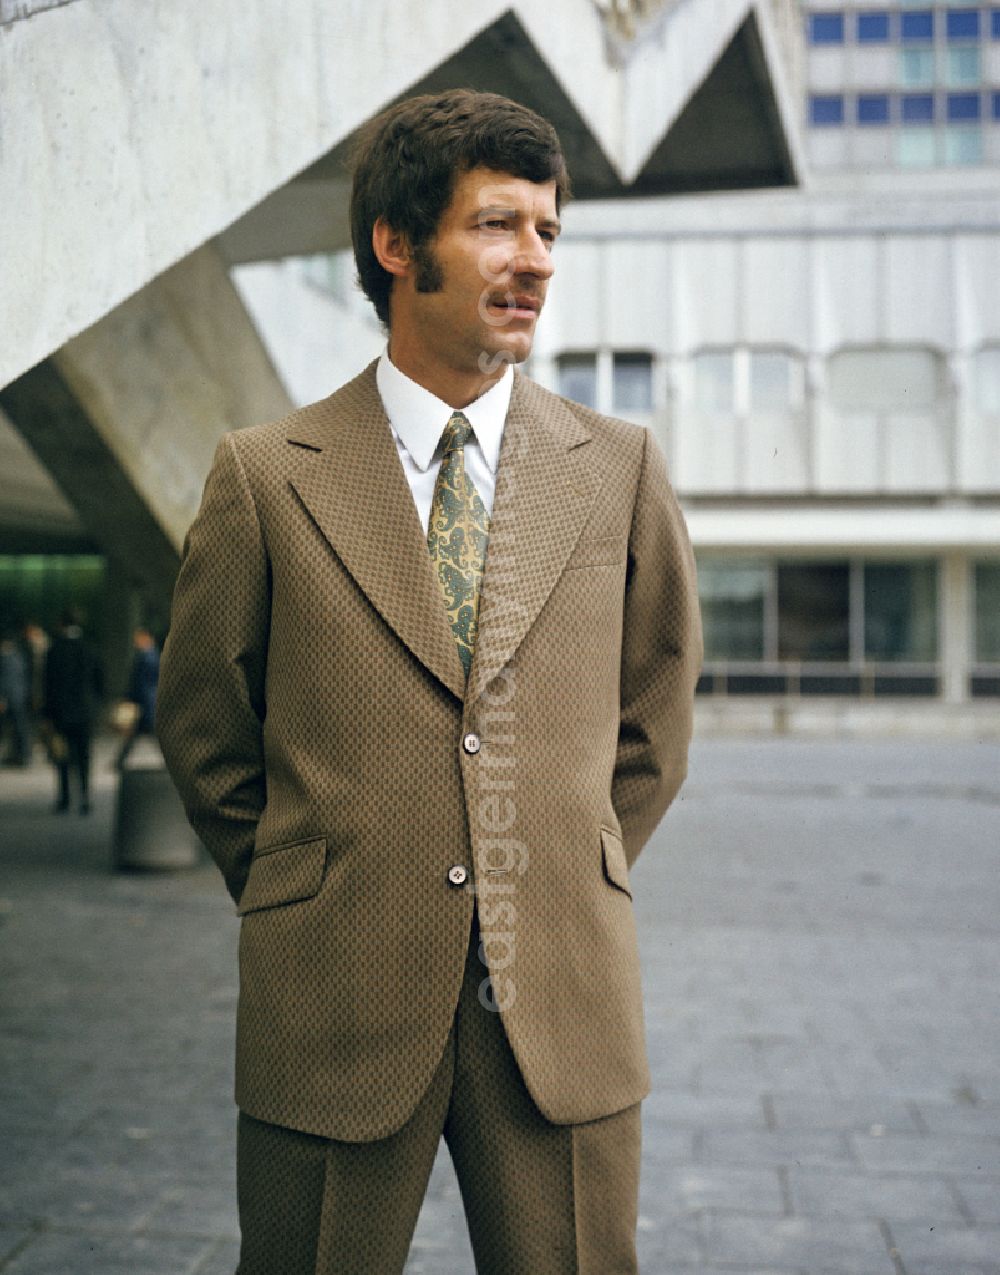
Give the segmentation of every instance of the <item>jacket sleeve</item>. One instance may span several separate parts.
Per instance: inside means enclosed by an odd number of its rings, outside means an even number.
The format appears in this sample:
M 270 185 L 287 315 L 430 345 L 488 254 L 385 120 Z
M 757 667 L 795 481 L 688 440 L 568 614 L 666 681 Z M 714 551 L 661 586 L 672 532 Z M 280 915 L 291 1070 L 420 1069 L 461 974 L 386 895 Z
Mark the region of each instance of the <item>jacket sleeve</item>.
M 702 639 L 694 560 L 684 520 L 668 480 L 664 457 L 647 430 L 630 534 L 623 624 L 619 735 L 611 799 L 621 825 L 626 856 L 631 866 L 685 779 L 692 726 L 694 690 L 702 663 Z
M 256 828 L 266 800 L 262 729 L 265 715 L 265 676 L 270 604 L 270 574 L 265 546 L 253 496 L 231 435 L 220 441 L 197 516 L 188 533 L 174 595 L 170 630 L 162 653 L 155 723 L 166 761 L 183 801 L 190 821 L 219 866 L 232 897 L 238 900 L 247 878 Z

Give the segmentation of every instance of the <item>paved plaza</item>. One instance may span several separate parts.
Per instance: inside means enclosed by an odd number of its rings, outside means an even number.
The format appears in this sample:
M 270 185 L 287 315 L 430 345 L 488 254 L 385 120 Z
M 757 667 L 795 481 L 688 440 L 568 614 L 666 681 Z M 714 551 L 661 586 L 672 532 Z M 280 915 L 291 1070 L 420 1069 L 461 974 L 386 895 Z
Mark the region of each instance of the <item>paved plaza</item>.
M 644 959 L 654 1093 L 644 1106 L 644 1174 L 639 1238 L 643 1275 L 982 1275 L 1000 1272 L 1000 763 L 997 743 L 712 739 L 695 746 L 688 786 L 633 872 Z M 233 1275 L 237 1253 L 233 1169 L 232 1051 L 237 919 L 211 866 L 172 876 L 112 875 L 109 868 L 114 779 L 103 754 L 94 815 L 51 816 L 52 779 L 46 768 L 0 772 L 0 1268 L 3 1275 Z M 407 1269 L 408 1275 L 473 1275 L 457 1187 L 444 1154 L 436 1166 Z

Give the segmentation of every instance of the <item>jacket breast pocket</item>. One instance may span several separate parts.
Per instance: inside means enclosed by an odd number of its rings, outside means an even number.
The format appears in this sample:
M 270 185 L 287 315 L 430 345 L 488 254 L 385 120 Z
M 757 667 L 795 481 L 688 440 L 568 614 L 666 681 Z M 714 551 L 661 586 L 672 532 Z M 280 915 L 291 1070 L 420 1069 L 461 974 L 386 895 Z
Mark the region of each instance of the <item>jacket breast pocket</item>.
M 252 861 L 248 878 L 237 907 L 237 914 L 242 916 L 248 913 L 304 900 L 315 896 L 322 884 L 326 861 L 327 838 L 315 838 L 267 848 L 257 853 Z
M 578 541 L 566 564 L 567 571 L 588 567 L 622 565 L 626 560 L 628 543 L 626 536 L 620 534 L 605 537 L 593 538 L 584 538 Z
M 601 836 L 604 874 L 607 881 L 613 886 L 622 891 L 631 898 L 632 897 L 626 856 L 621 838 L 614 831 L 601 827 Z

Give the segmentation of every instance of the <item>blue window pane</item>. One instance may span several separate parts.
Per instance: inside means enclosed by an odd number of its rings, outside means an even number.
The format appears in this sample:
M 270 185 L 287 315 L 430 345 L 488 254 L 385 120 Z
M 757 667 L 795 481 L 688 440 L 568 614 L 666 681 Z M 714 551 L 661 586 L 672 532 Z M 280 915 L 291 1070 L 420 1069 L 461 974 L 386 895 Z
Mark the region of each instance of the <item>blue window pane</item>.
M 842 44 L 844 40 L 844 18 L 842 13 L 838 12 L 812 13 L 809 17 L 809 42 L 814 45 L 831 44 Z
M 810 121 L 813 126 L 838 126 L 844 123 L 844 99 L 842 95 L 812 95 L 810 99 Z
M 889 12 L 876 11 L 860 12 L 857 19 L 857 39 L 859 43 L 884 43 L 889 41 Z
M 917 41 L 933 39 L 934 29 L 934 16 L 933 11 L 920 11 L 902 12 L 901 17 L 901 36 L 904 41 Z
M 978 94 L 966 93 L 948 94 L 947 103 L 947 117 L 949 121 L 974 121 L 980 119 L 980 99 Z
M 994 8 L 991 13 L 991 32 L 993 39 L 1000 39 L 1000 8 Z
M 860 94 L 857 100 L 857 123 L 864 125 L 876 125 L 888 123 L 889 117 L 889 99 L 887 95 L 881 94 Z
M 1000 121 L 1000 92 L 994 92 L 992 95 L 992 114 L 994 119 Z
M 909 94 L 902 97 L 902 118 L 904 123 L 923 123 L 932 121 L 934 116 L 934 100 L 932 94 Z
M 946 31 L 948 40 L 967 39 L 978 39 L 980 32 L 980 18 L 978 9 L 956 9 L 947 11 L 946 18 Z

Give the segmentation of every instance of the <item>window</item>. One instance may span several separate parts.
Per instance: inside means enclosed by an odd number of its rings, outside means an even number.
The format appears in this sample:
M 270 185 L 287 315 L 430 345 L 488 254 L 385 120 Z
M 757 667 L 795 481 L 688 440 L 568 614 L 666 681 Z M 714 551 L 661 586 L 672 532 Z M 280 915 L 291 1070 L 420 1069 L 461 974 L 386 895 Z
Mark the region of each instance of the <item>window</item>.
M 866 660 L 886 662 L 934 662 L 937 658 L 938 573 L 934 561 L 908 563 L 865 563 L 863 571 L 864 589 L 864 646 Z
M 981 663 L 1000 663 L 1000 561 L 981 561 L 974 565 L 975 640 L 975 659 Z
M 844 43 L 844 17 L 842 12 L 818 12 L 809 15 L 808 30 L 810 44 L 817 45 L 838 45 Z
M 857 121 L 859 125 L 883 125 L 889 123 L 889 97 L 884 94 L 859 94 L 857 101 Z
M 982 134 L 979 125 L 951 125 L 945 130 L 944 141 L 944 162 L 949 165 L 974 165 L 982 162 Z
M 991 34 L 993 39 L 1000 40 L 1000 8 L 994 8 L 991 12 Z
M 918 348 L 842 349 L 831 356 L 828 367 L 830 403 L 841 412 L 925 411 L 933 408 L 941 393 L 942 373 L 940 357 L 932 351 Z
M 1000 92 L 994 92 L 992 95 L 992 115 L 994 120 L 1000 121 Z
M 900 71 L 902 86 L 911 88 L 932 87 L 935 81 L 935 56 L 933 50 L 914 48 L 905 48 L 900 51 Z
M 1000 345 L 984 346 L 975 356 L 973 366 L 974 400 L 976 409 L 981 415 L 1000 416 Z
M 783 351 L 751 350 L 749 354 L 749 409 L 754 412 L 785 411 L 800 405 L 802 397 L 802 364 L 799 358 Z
M 710 351 L 699 352 L 693 358 L 695 397 L 696 406 L 706 413 L 734 412 L 734 386 L 733 355 L 731 351 Z
M 899 134 L 897 138 L 897 160 L 900 166 L 906 168 L 914 168 L 932 166 L 936 161 L 937 150 L 934 130 L 930 128 L 918 128 L 910 127 Z
M 622 352 L 616 351 L 613 355 L 613 370 L 612 389 L 614 410 L 633 412 L 650 412 L 653 408 L 652 375 L 652 356 L 647 352 Z
M 901 37 L 903 41 L 932 41 L 934 34 L 934 15 L 932 10 L 918 10 L 901 13 Z
M 980 117 L 980 98 L 978 94 L 972 93 L 952 93 L 947 95 L 947 119 L 952 122 L 959 122 L 978 121 Z
M 844 123 L 844 99 L 842 95 L 810 95 L 810 122 L 813 126 L 824 127 L 838 126 Z
M 804 661 L 846 661 L 849 657 L 849 562 L 779 562 L 777 566 L 778 655 L 781 660 Z
M 705 559 L 699 562 L 698 574 L 701 609 L 704 628 L 705 654 L 707 660 L 761 660 L 764 656 L 765 605 L 770 586 L 770 572 L 767 565 L 760 562 Z
M 557 362 L 558 393 L 591 408 L 597 407 L 597 371 L 596 354 L 592 352 L 574 352 L 558 355 Z
M 981 71 L 980 52 L 978 46 L 958 46 L 947 49 L 947 83 L 952 86 L 978 85 L 982 79 Z
M 865 44 L 886 43 L 889 39 L 889 13 L 885 11 L 873 11 L 860 12 L 857 16 L 857 24 L 856 31 L 858 43 Z
M 980 17 L 978 9 L 951 9 L 946 14 L 946 34 L 948 40 L 978 39 L 980 34 Z
M 933 121 L 934 115 L 934 99 L 932 94 L 903 94 L 902 99 L 902 119 L 905 124 L 928 123 Z

